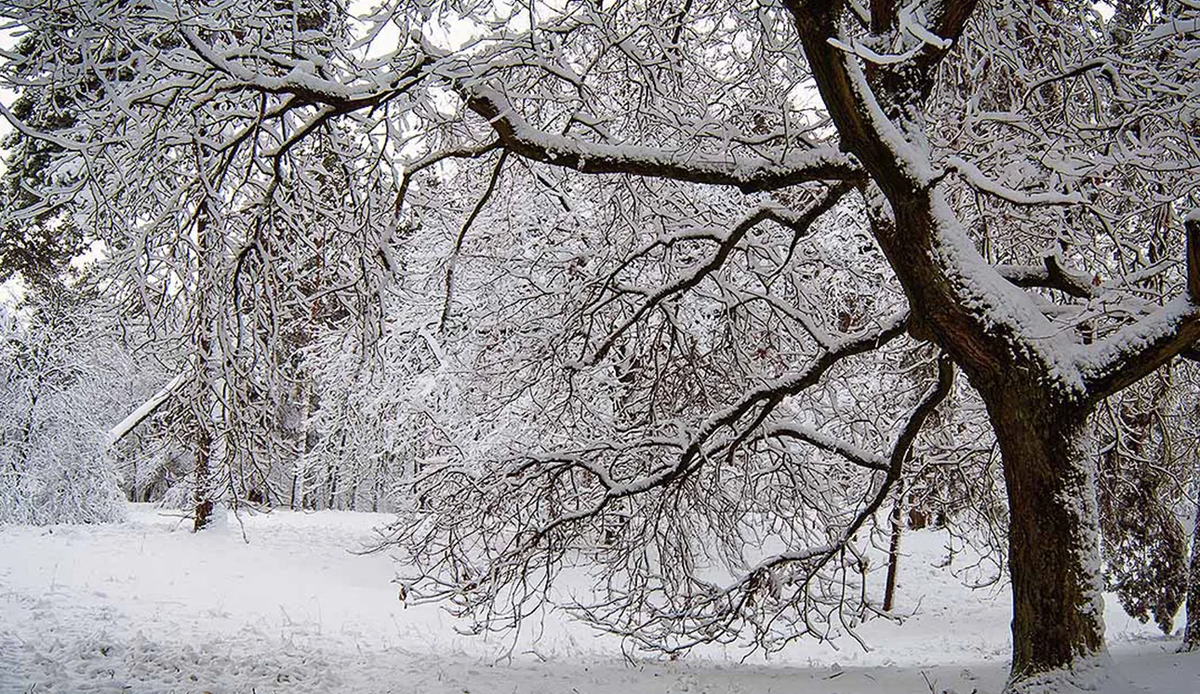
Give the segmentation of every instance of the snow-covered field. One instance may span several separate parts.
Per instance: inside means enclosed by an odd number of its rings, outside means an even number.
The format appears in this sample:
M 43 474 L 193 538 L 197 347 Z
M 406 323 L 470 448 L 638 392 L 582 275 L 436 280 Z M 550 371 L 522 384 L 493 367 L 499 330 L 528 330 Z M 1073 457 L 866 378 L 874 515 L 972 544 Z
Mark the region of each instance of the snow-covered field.
M 399 601 L 388 556 L 353 554 L 388 516 L 331 512 L 305 514 L 282 512 L 244 518 L 249 545 L 236 521 L 197 535 L 151 506 L 134 505 L 128 523 L 102 526 L 0 527 L 0 693 L 161 692 L 225 694 L 283 692 L 579 693 L 622 694 L 685 692 L 784 693 L 999 692 L 1007 670 L 1009 605 L 1006 586 L 971 591 L 939 565 L 946 557 L 944 533 L 922 531 L 906 535 L 899 587 L 900 610 L 913 614 L 902 625 L 876 618 L 860 628 L 870 652 L 849 639 L 837 645 L 799 643 L 765 661 L 760 656 L 741 663 L 742 652 L 713 649 L 672 662 L 623 660 L 620 642 L 551 614 L 513 641 L 460 636 L 453 620 L 433 606 L 407 607 Z M 1106 690 L 1185 694 L 1200 692 L 1200 655 L 1175 656 L 1176 641 L 1159 639 L 1154 628 L 1126 617 L 1110 596 L 1106 615 L 1110 644 L 1121 678 Z

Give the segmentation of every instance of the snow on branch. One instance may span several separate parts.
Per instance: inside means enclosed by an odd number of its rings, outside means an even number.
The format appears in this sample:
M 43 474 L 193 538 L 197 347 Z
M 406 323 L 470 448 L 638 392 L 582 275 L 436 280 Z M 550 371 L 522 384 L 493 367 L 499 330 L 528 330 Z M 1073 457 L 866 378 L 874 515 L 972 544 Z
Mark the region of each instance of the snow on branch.
M 931 31 L 922 24 L 920 20 L 913 16 L 913 6 L 907 6 L 901 9 L 898 16 L 900 29 L 910 34 L 929 47 L 942 51 L 948 50 L 953 44 L 952 40 L 938 35 Z
M 724 587 L 704 582 L 703 589 L 674 609 L 659 609 L 651 603 L 643 607 L 648 613 L 635 629 L 619 632 L 650 647 L 671 652 L 682 651 L 702 643 L 719 642 L 734 637 L 746 627 L 752 628 L 759 639 L 767 639 L 772 616 L 763 624 L 749 608 L 756 600 L 770 600 L 778 606 L 769 614 L 776 615 L 789 607 L 801 613 L 811 609 L 822 570 L 849 549 L 854 554 L 851 544 L 864 525 L 884 503 L 901 473 L 916 438 L 930 415 L 949 394 L 953 385 L 954 369 L 952 362 L 944 354 L 938 357 L 938 380 L 929 386 L 909 415 L 887 458 L 884 468 L 886 475 L 867 503 L 825 544 L 779 552 L 763 558 Z M 603 625 L 609 615 L 586 607 L 579 610 L 586 618 Z M 663 648 L 662 634 L 688 635 L 689 639 L 676 646 Z
M 817 384 L 833 366 L 850 357 L 874 350 L 904 333 L 907 327 L 908 313 L 903 312 L 881 322 L 878 327 L 839 340 L 814 358 L 804 368 L 747 391 L 737 402 L 712 414 L 692 432 L 669 444 L 680 452 L 677 456 L 658 466 L 647 474 L 622 481 L 605 477 L 605 493 L 590 505 L 567 511 L 530 533 L 522 543 L 522 552 L 530 551 L 541 543 L 544 538 L 563 525 L 598 515 L 613 502 L 624 498 L 643 494 L 676 482 L 697 470 L 706 460 L 710 460 L 747 440 L 751 432 L 789 396 L 793 396 Z M 710 444 L 718 432 L 748 421 L 750 425 L 714 450 Z M 572 463 L 595 474 L 594 470 L 577 462 Z M 553 458 L 555 463 L 563 462 L 561 458 Z M 528 465 L 521 469 L 533 471 Z
M 172 395 L 185 381 L 188 372 L 181 372 L 172 379 L 149 399 L 133 411 L 111 429 L 107 435 L 108 445 L 112 446 L 123 438 L 168 400 Z
M 795 422 L 787 422 L 767 426 L 762 433 L 762 438 L 795 439 L 809 444 L 827 452 L 834 453 L 846 460 L 860 467 L 883 472 L 887 472 L 890 468 L 888 461 L 883 457 L 865 450 L 853 444 L 831 436 L 814 427 Z
M 373 75 L 369 81 L 348 84 L 324 78 L 318 74 L 317 66 L 311 61 L 303 60 L 291 61 L 288 72 L 281 76 L 271 76 L 241 64 L 202 40 L 192 28 L 185 26 L 180 29 L 180 34 L 200 59 L 218 71 L 236 80 L 240 86 L 274 94 L 291 94 L 308 103 L 330 105 L 341 113 L 377 105 L 410 89 L 425 78 L 434 60 L 427 56 L 421 58 L 405 71 Z M 248 51 L 241 47 L 236 51 L 237 58 L 249 55 L 269 63 L 277 63 L 283 58 L 276 54 Z
M 1200 339 L 1200 306 L 1190 296 L 1180 296 L 1156 312 L 1134 323 L 1124 326 L 1108 337 L 1090 346 L 1084 346 L 1080 359 L 1080 370 L 1088 386 L 1088 393 L 1097 400 L 1117 392 L 1139 380 L 1186 350 Z
M 1098 400 L 1120 391 L 1179 355 L 1195 357 L 1195 344 L 1200 338 L 1200 210 L 1194 210 L 1185 217 L 1187 290 L 1185 295 L 1176 298 L 1155 312 L 1123 327 L 1099 342 L 1084 347 L 1080 359 L 1080 369 L 1093 397 Z
M 956 155 L 947 158 L 949 168 L 960 174 L 969 184 L 979 190 L 1011 203 L 1022 206 L 1071 205 L 1082 205 L 1088 202 L 1080 193 L 1074 192 L 1065 194 L 1048 191 L 1030 193 L 1011 189 L 989 178 L 975 165 Z

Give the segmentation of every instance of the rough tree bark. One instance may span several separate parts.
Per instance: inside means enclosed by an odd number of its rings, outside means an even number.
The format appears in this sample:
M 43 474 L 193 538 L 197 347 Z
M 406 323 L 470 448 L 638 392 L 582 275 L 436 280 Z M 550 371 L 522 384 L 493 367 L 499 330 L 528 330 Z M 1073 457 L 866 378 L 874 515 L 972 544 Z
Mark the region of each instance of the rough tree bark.
M 1096 501 L 1094 451 L 1089 442 L 1087 418 L 1090 408 L 1046 401 L 1045 395 L 1028 386 L 1012 385 L 983 393 L 1002 453 L 1009 504 L 1009 563 L 1013 597 L 1013 650 L 1011 676 L 1014 682 L 1068 667 L 1075 669 L 1084 664 L 1079 658 L 1104 653 L 1103 603 L 1099 556 L 1099 515 Z

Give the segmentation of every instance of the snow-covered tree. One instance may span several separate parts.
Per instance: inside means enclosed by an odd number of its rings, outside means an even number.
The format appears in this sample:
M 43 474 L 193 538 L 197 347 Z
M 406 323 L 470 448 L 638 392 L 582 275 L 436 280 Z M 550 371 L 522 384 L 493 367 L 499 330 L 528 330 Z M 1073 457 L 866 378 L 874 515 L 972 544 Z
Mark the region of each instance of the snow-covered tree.
M 1193 651 L 1200 650 L 1200 491 L 1193 498 L 1196 508 L 1196 513 L 1192 531 L 1192 542 L 1189 557 L 1186 602 L 1187 608 L 1185 629 L 1183 641 L 1180 647 L 1181 651 Z
M 88 523 L 118 520 L 123 512 L 118 461 L 108 449 L 106 416 L 142 394 L 135 361 L 121 343 L 120 334 L 110 312 L 103 311 L 101 302 L 62 287 L 52 294 L 41 292 L 30 298 L 20 312 L 0 304 L 0 523 Z
M 123 2 L 48 8 L 37 2 L 11 2 L 5 13 L 55 48 L 5 57 L 6 85 L 83 85 L 75 121 L 48 133 L 5 112 L 24 135 L 56 143 L 64 172 L 86 172 L 67 194 L 137 277 L 155 278 L 159 296 L 189 294 L 203 426 L 235 413 L 229 393 L 257 402 L 235 350 L 259 338 L 229 288 L 254 275 L 266 318 L 337 298 L 368 326 L 364 349 L 379 337 L 378 280 L 401 266 L 436 278 L 439 311 L 421 314 L 424 329 L 472 387 L 457 428 L 415 468 L 418 502 L 392 538 L 412 555 L 410 595 L 449 598 L 487 625 L 529 614 L 562 568 L 587 559 L 601 593 L 574 606 L 582 617 L 661 650 L 748 637 L 769 648 L 850 625 L 868 601 L 853 597 L 865 565 L 857 540 L 900 480 L 938 446 L 929 426 L 956 426 L 946 398 L 977 399 L 998 445 L 1008 508 L 1008 557 L 1014 601 L 1012 690 L 1079 685 L 1105 660 L 1093 415 L 1099 405 L 1188 350 L 1200 334 L 1200 216 L 1181 218 L 1196 203 L 1198 76 L 1192 50 L 1200 16 L 1191 3 L 1126 4 L 1112 21 L 1083 0 L 768 1 L 479 3 L 397 0 L 360 22 L 330 23 L 315 33 L 291 3 Z M 345 172 L 343 196 L 298 195 L 321 172 Z M 289 252 L 315 250 L 326 289 L 298 290 L 314 267 Z M 424 238 L 410 247 L 393 247 L 399 228 Z M 217 427 L 225 451 L 236 427 Z
M 743 456 L 829 371 L 904 333 L 942 348 L 982 398 L 1002 454 L 1009 509 L 1009 558 L 1014 596 L 1013 688 L 1035 688 L 1049 679 L 1077 679 L 1104 654 L 1092 415 L 1097 405 L 1187 350 L 1199 334 L 1200 273 L 1185 286 L 1183 216 L 1196 182 L 1196 74 L 1187 48 L 1197 15 L 1183 3 L 1156 9 L 1113 30 L 1089 3 L 853 3 L 796 1 L 781 6 L 704 3 L 663 22 L 656 7 L 626 6 L 606 12 L 585 3 L 539 16 L 519 39 L 499 34 L 460 53 L 426 50 L 464 66 L 450 76 L 469 115 L 463 133 L 535 163 L 582 174 L 635 176 L 651 221 L 613 214 L 605 223 L 659 226 L 653 248 L 706 238 L 689 227 L 715 211 L 708 198 L 678 184 L 724 185 L 747 193 L 742 213 L 716 225 L 691 274 L 707 278 L 743 253 L 758 253 L 757 226 L 775 222 L 803 245 L 826 196 L 860 198 L 859 228 L 869 229 L 907 299 L 908 313 L 869 312 L 871 328 L 859 333 L 794 304 L 788 322 L 809 332 L 807 350 L 794 349 L 782 377 L 750 379 L 750 388 L 711 403 L 693 420 L 676 418 L 638 436 L 529 457 L 501 474 L 446 472 L 476 486 L 488 512 L 466 525 L 447 510 L 404 537 L 418 556 L 438 556 L 418 585 L 452 588 L 468 607 L 481 594 L 521 612 L 510 586 L 535 584 L 579 537 L 578 528 L 633 504 L 638 522 L 655 526 L 640 545 L 675 562 L 689 552 L 668 549 L 663 539 L 720 532 L 721 523 L 687 528 L 688 513 L 717 506 L 714 482 L 752 468 Z M 697 582 L 694 568 L 631 566 L 608 582 L 615 596 L 589 613 L 620 631 L 685 635 L 681 644 L 721 637 L 730 625 L 751 626 L 756 614 L 808 613 L 822 569 L 845 556 L 856 522 L 830 523 L 827 544 L 804 534 L 743 569 L 727 583 Z M 679 296 L 701 286 L 689 276 L 637 282 L 619 274 L 606 286 L 583 324 L 580 365 L 613 364 L 621 337 L 660 314 L 671 321 Z M 895 482 L 932 400 L 920 400 L 877 469 L 886 483 Z M 810 435 L 832 450 L 853 451 L 859 442 Z M 1170 291 L 1148 296 L 1143 282 L 1160 275 Z M 785 215 L 776 210 L 775 190 L 792 198 Z M 1150 41 L 1158 52 L 1154 63 L 1143 59 Z M 652 578 L 628 592 L 631 576 Z
M 6 62 L 6 82 L 24 95 L 54 94 L 53 107 L 65 115 L 46 129 L 44 120 L 10 112 L 21 142 L 41 143 L 51 161 L 38 160 L 38 177 L 15 175 L 30 205 L 5 210 L 11 224 L 53 209 L 52 228 L 78 228 L 102 247 L 105 272 L 103 292 L 121 298 L 125 310 L 151 329 L 156 348 L 188 381 L 165 406 L 175 421 L 170 430 L 189 453 L 195 527 L 200 530 L 215 503 L 287 502 L 280 478 L 298 465 L 305 448 L 303 425 L 315 399 L 306 383 L 300 354 L 314 332 L 334 321 L 359 320 L 368 335 L 378 320 L 373 289 L 387 273 L 386 248 L 394 199 L 392 167 L 378 165 L 379 148 L 357 123 L 336 123 L 336 113 L 302 96 L 275 94 L 259 85 L 240 88 L 218 76 L 207 42 L 247 42 L 271 58 L 256 66 L 256 79 L 273 80 L 348 42 L 337 3 L 186 4 L 173 10 L 137 1 L 65 7 L 6 6 L 6 14 L 26 29 L 19 52 Z

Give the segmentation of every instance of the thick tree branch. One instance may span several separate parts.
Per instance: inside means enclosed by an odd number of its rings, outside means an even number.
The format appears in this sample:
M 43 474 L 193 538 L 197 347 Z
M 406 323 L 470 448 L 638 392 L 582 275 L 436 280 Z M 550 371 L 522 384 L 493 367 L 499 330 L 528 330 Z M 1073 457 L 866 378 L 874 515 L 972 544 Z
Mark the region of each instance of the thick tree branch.
M 586 142 L 572 137 L 555 135 L 534 127 L 524 120 L 500 92 L 479 84 L 462 87 L 469 108 L 487 120 L 506 148 L 525 158 L 590 174 L 628 174 L 698 183 L 733 186 L 747 193 L 773 190 L 806 182 L 858 180 L 863 172 L 849 157 L 831 146 L 782 152 L 774 159 L 751 154 L 728 156 Z
M 1185 219 L 1185 234 L 1187 266 L 1187 287 L 1189 295 L 1193 303 L 1200 305 L 1200 208 L 1189 213 Z
M 1189 297 L 1181 296 L 1170 302 L 1159 311 L 1124 327 L 1102 340 L 1085 347 L 1080 359 L 1080 370 L 1088 389 L 1089 400 L 1100 400 L 1131 385 L 1192 347 L 1200 338 L 1200 306 Z
M 1060 257 L 1056 254 L 1048 254 L 1043 257 L 1043 266 L 1003 265 L 995 267 L 1002 277 L 1017 286 L 1024 288 L 1039 288 L 1056 289 L 1076 298 L 1085 299 L 1094 298 L 1098 293 L 1094 285 L 1086 277 L 1063 268 Z
M 845 52 L 837 20 L 845 3 L 825 0 L 784 0 L 792 15 L 820 95 L 839 133 L 842 148 L 854 154 L 890 199 L 930 185 L 934 178 L 928 154 L 911 146 L 900 129 L 889 118 L 871 91 L 857 58 Z
M 935 18 L 936 25 L 933 29 L 939 37 L 951 42 L 957 41 L 966 27 L 967 22 L 975 10 L 979 0 L 943 0 L 938 14 Z M 939 54 L 929 56 L 934 61 L 939 60 L 951 46 L 945 46 Z
M 870 29 L 873 34 L 881 34 L 895 28 L 897 17 L 897 9 L 895 0 L 871 0 L 870 5 Z
M 152 415 L 163 404 L 185 383 L 188 372 L 184 371 L 177 375 L 150 398 L 134 410 L 121 421 L 110 429 L 107 435 L 108 446 L 114 445 L 132 431 L 143 421 Z
M 1112 335 L 1087 348 L 1081 360 L 1081 368 L 1092 399 L 1098 400 L 1113 394 L 1136 382 L 1177 356 L 1195 359 L 1195 344 L 1200 338 L 1200 210 L 1194 210 L 1185 217 L 1187 270 L 1187 294 L 1170 302 L 1160 310 L 1136 322 L 1123 327 Z
M 813 427 L 795 423 L 782 423 L 768 426 L 763 432 L 761 438 L 793 439 L 804 442 L 824 451 L 838 455 L 853 465 L 880 472 L 887 472 L 890 468 L 888 461 L 883 457 L 860 448 L 848 442 L 831 436 Z

